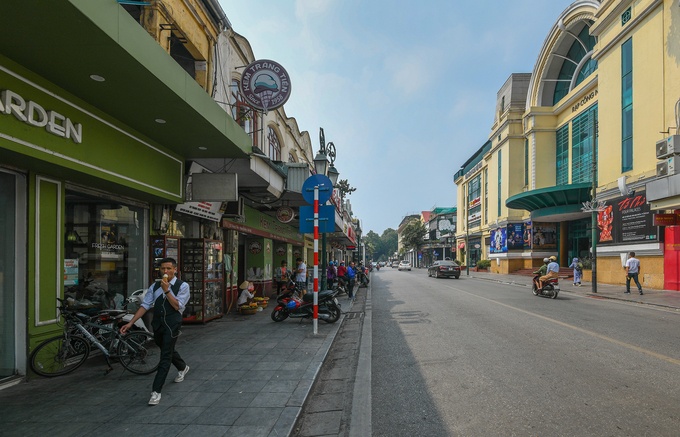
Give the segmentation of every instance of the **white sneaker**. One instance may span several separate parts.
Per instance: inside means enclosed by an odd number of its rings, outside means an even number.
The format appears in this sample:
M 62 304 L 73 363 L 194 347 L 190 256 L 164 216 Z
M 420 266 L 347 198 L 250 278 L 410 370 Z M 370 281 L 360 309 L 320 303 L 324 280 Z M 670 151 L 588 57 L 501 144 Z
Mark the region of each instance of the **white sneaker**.
M 187 364 L 186 367 L 182 370 L 178 372 L 178 375 L 174 380 L 175 383 L 179 383 L 183 381 L 185 376 L 188 372 L 190 369 L 190 368 Z
M 157 405 L 160 403 L 161 397 L 161 393 L 156 393 L 158 392 L 153 391 L 151 395 L 151 397 L 148 403 L 148 405 Z

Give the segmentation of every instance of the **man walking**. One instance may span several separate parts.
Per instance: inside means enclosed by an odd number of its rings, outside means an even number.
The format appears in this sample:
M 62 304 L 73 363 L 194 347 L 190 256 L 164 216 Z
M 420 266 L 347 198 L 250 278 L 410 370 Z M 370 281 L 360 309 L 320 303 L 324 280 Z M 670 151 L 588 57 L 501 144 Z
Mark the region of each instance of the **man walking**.
M 190 368 L 175 349 L 175 344 L 180 333 L 183 312 L 190 295 L 190 288 L 188 284 L 175 277 L 177 270 L 177 261 L 172 258 L 163 258 L 160 263 L 160 271 L 163 276 L 162 280 L 151 285 L 145 295 L 140 307 L 131 320 L 120 328 L 121 334 L 125 334 L 132 326 L 140 318 L 153 306 L 154 314 L 152 321 L 155 343 L 159 346 L 161 358 L 154 381 L 149 405 L 159 405 L 161 398 L 161 392 L 171 365 L 175 366 L 179 372 L 174 382 L 181 383 Z
M 638 289 L 640 295 L 643 295 L 642 287 L 639 281 L 640 262 L 635 256 L 635 252 L 630 252 L 627 260 L 625 264 L 626 274 L 626 290 L 625 294 L 630 294 L 630 285 L 631 279 L 633 279 Z
M 303 297 L 306 292 L 307 278 L 307 268 L 305 262 L 301 258 L 297 258 L 296 263 L 295 280 L 300 291 L 301 297 Z
M 352 261 L 347 269 L 348 285 L 348 292 L 349 298 L 350 300 L 354 299 L 354 288 L 357 272 L 356 268 L 355 263 L 356 262 Z

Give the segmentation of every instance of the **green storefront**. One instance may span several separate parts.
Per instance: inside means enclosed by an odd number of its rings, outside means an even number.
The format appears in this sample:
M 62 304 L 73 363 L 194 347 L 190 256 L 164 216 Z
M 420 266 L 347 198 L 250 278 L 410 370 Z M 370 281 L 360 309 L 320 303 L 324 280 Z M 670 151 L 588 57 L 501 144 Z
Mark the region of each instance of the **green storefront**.
M 136 289 L 149 286 L 149 236 L 155 229 L 153 213 L 157 206 L 184 203 L 185 163 L 189 159 L 247 157 L 251 140 L 224 110 L 115 2 L 96 0 L 57 0 L 49 2 L 8 0 L 0 6 L 0 25 L 5 36 L 0 44 L 0 230 L 0 384 L 26 375 L 28 354 L 36 344 L 59 330 L 56 298 L 79 293 L 86 285 L 101 291 L 101 298 L 118 302 Z

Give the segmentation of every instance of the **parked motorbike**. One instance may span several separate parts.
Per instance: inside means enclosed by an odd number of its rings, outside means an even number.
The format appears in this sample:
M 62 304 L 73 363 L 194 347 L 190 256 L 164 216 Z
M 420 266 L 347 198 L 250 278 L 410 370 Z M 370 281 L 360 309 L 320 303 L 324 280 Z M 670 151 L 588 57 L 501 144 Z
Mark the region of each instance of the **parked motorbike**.
M 279 322 L 289 318 L 313 318 L 313 292 L 307 292 L 301 300 L 298 296 L 294 288 L 277 298 L 277 305 L 273 310 L 271 314 L 272 321 Z M 336 297 L 337 291 L 331 290 L 318 291 L 318 318 L 328 323 L 335 323 L 340 317 L 341 313 L 340 304 Z
M 533 280 L 532 291 L 535 296 L 539 296 L 546 297 L 554 299 L 557 297 L 560 290 L 558 278 L 552 278 L 545 281 L 543 287 L 539 290 L 536 284 L 540 276 L 536 275 Z
M 357 269 L 356 278 L 359 283 L 360 288 L 361 287 L 367 287 L 369 282 L 370 282 L 367 272 L 367 268 L 365 267 L 361 268 L 361 267 Z

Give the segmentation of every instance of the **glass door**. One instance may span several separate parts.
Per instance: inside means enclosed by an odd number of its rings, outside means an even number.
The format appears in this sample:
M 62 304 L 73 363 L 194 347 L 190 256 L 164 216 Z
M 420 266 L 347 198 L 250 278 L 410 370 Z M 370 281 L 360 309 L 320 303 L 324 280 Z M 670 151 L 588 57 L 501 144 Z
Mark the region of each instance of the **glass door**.
M 17 314 L 23 313 L 25 304 L 24 276 L 21 272 L 25 269 L 24 257 L 17 255 L 24 250 L 24 236 L 21 231 L 25 228 L 24 206 L 18 206 L 25 201 L 25 181 L 21 175 L 5 172 L 0 168 L 0 379 L 15 375 L 25 362 L 25 357 L 18 351 L 24 349 L 25 335 L 25 327 L 23 319 L 19 324 Z

